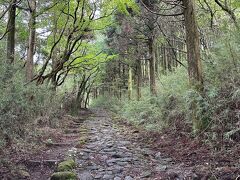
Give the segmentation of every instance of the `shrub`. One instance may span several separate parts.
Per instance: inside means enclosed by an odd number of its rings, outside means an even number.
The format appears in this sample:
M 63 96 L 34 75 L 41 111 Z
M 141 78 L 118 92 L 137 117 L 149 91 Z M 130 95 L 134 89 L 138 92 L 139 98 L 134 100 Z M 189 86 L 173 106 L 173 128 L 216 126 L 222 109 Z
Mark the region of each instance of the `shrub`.
M 1 59 L 0 64 L 0 81 L 3 83 L 0 83 L 0 140 L 0 148 L 2 147 L 12 139 L 21 139 L 26 137 L 30 133 L 34 133 L 33 128 L 30 132 L 27 128 L 34 124 L 35 118 L 40 115 L 43 116 L 47 114 L 51 117 L 55 114 L 57 107 L 58 97 L 53 97 L 53 94 L 49 93 L 49 88 L 45 85 L 41 86 L 37 86 L 34 84 L 27 84 L 24 77 L 23 64 L 16 61 L 15 65 L 10 65 L 6 64 Z
M 186 69 L 182 68 L 178 68 L 176 71 L 170 74 L 161 76 L 161 81 L 158 81 L 158 97 L 153 97 L 149 92 L 149 87 L 142 87 L 142 97 L 140 101 L 134 100 L 128 100 L 126 97 L 121 100 L 114 97 L 108 96 L 101 96 L 96 99 L 94 99 L 91 105 L 93 107 L 102 107 L 113 111 L 119 114 L 132 123 L 136 125 L 141 125 L 145 127 L 149 130 L 159 130 L 170 125 L 172 126 L 175 122 L 174 123 L 174 118 L 183 118 L 184 104 L 183 98 L 182 94 L 188 89 L 188 83 Z
M 91 103 L 91 107 L 100 107 L 106 109 L 108 109 L 114 112 L 118 112 L 122 105 L 122 103 L 118 98 L 109 96 L 100 96 L 96 99 L 93 99 Z
M 158 93 L 156 97 L 151 96 L 149 92 L 149 87 L 142 87 L 142 97 L 140 101 L 134 100 L 129 101 L 124 98 L 121 102 L 107 98 L 100 98 L 95 102 L 101 102 L 105 108 L 109 108 L 112 109 L 136 125 L 141 125 L 149 129 L 155 129 L 160 130 L 165 127 L 170 127 L 173 129 L 187 128 L 192 127 L 193 132 L 205 134 L 213 140 L 229 136 L 225 135 L 236 131 L 237 127 L 239 127 L 240 113 L 239 109 L 240 105 L 240 58 L 239 33 L 234 33 L 229 36 L 230 33 L 226 33 L 225 37 L 218 38 L 215 43 L 211 48 L 203 63 L 204 67 L 204 91 L 200 93 L 189 86 L 187 69 L 182 67 L 175 68 L 174 72 L 170 72 L 165 75 L 160 75 L 157 82 L 157 87 Z

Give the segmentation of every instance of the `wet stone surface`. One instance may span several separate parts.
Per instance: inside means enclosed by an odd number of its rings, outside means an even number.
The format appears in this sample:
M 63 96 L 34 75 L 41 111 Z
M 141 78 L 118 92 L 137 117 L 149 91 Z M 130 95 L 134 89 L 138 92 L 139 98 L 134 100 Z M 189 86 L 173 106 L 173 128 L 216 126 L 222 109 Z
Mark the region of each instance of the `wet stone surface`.
M 88 130 L 88 137 L 89 139 L 83 147 L 79 149 L 76 157 L 79 169 L 78 168 L 79 180 L 90 179 L 119 180 L 147 179 L 158 179 L 157 175 L 160 171 L 164 171 L 169 167 L 165 164 L 160 164 L 161 160 L 165 162 L 161 157 L 160 153 L 156 154 L 146 147 L 141 147 L 138 143 L 134 141 L 134 136 L 129 137 L 124 133 L 125 129 L 119 125 L 114 124 L 108 114 L 104 111 L 98 110 L 95 115 L 84 122 L 85 126 Z M 102 116 L 98 116 L 99 113 Z

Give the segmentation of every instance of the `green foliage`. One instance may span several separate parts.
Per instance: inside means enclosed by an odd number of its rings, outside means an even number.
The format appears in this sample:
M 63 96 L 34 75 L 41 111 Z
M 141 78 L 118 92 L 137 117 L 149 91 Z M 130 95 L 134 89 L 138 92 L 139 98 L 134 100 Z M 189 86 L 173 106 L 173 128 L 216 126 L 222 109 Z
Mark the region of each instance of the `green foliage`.
M 76 173 L 67 171 L 65 172 L 59 172 L 53 173 L 50 179 L 53 180 L 77 180 L 77 176 Z
M 129 13 L 127 9 L 128 8 L 132 8 L 133 11 L 137 12 L 139 9 L 134 0 L 107 0 L 103 2 L 105 3 L 103 9 L 101 10 L 105 11 L 103 12 L 115 9 L 119 10 L 118 11 L 127 15 L 129 15 Z
M 158 93 L 157 97 L 152 97 L 149 92 L 149 88 L 144 88 L 142 97 L 140 101 L 131 101 L 124 103 L 124 107 L 122 109 L 121 113 L 123 113 L 125 118 L 130 118 L 136 124 L 144 124 L 147 129 L 161 129 L 170 125 L 174 125 L 174 118 L 181 116 L 184 110 L 184 106 L 183 98 L 182 94 L 188 89 L 188 82 L 187 78 L 186 69 L 180 68 L 173 73 L 166 75 L 161 75 L 161 79 L 158 82 Z
M 187 69 L 179 67 L 158 77 L 157 86 L 158 92 L 156 98 L 150 95 L 148 86 L 142 87 L 142 97 L 140 101 L 134 100 L 128 100 L 123 96 L 126 91 L 127 70 L 126 66 L 130 66 L 136 71 L 136 59 L 148 58 L 148 46 L 144 40 L 154 37 L 154 42 L 164 47 L 173 39 L 172 43 L 176 57 L 170 58 L 173 54 L 165 50 L 155 54 L 169 60 L 179 58 L 183 64 L 188 64 L 184 60 L 185 48 L 174 42 L 177 38 L 184 43 L 185 34 L 181 25 L 177 24 L 173 19 L 163 19 L 156 21 L 161 24 L 148 34 L 150 28 L 146 23 L 151 15 L 141 8 L 135 0 L 119 0 L 85 1 L 48 1 L 44 0 L 41 4 L 37 3 L 37 15 L 36 54 L 40 59 L 35 67 L 38 71 L 45 62 L 48 66 L 44 69 L 43 76 L 56 74 L 58 80 L 68 75 L 66 82 L 58 91 L 64 96 L 68 107 L 74 106 L 76 102 L 76 95 L 80 88 L 82 76 L 93 74 L 88 80 L 89 92 L 93 89 L 89 84 L 94 83 L 93 87 L 105 87 L 105 82 L 113 94 L 109 93 L 92 100 L 92 107 L 102 107 L 118 113 L 136 125 L 140 125 L 149 130 L 160 130 L 167 127 L 177 129 L 181 123 L 191 126 L 195 132 L 210 130 L 215 133 L 224 132 L 226 137 L 236 132 L 235 128 L 240 116 L 239 108 L 240 104 L 240 54 L 239 33 L 231 30 L 234 24 L 229 22 L 230 16 L 225 12 L 213 1 L 200 0 L 196 2 L 197 8 L 197 17 L 204 55 L 204 92 L 199 92 L 189 87 Z M 27 126 L 32 125 L 37 115 L 54 114 L 60 103 L 59 97 L 50 91 L 48 85 L 36 86 L 32 84 L 26 84 L 23 71 L 24 63 L 18 56 L 23 56 L 29 36 L 29 30 L 24 26 L 28 25 L 29 13 L 18 8 L 16 19 L 15 65 L 5 64 L 5 58 L 6 44 L 3 40 L 0 44 L 0 128 L 0 147 L 4 145 L 6 138 L 22 138 L 27 135 Z M 226 1 L 226 5 L 233 11 L 237 22 L 240 16 L 238 9 L 240 5 L 238 0 Z M 0 34 L 4 35 L 7 25 L 7 13 L 0 20 Z M 120 89 L 124 91 L 121 100 L 112 96 Z M 8 5 L 7 1 L 0 1 L 0 6 L 3 11 Z M 27 6 L 26 2 L 19 1 L 19 6 L 23 7 Z M 156 6 L 168 9 L 168 7 L 162 6 L 156 1 Z M 67 98 L 66 91 L 71 91 L 71 97 Z M 59 65 L 53 67 L 53 58 Z M 53 53 L 49 61 L 45 61 L 50 54 Z M 141 16 L 135 15 L 142 9 Z M 208 12 L 214 11 L 214 17 Z M 102 33 L 109 27 L 105 35 Z M 86 91 L 80 96 L 85 97 Z M 209 25 L 213 25 L 210 32 Z M 120 56 L 115 55 L 116 51 Z M 180 30 L 175 31 L 175 27 Z M 52 49 L 54 43 L 56 47 Z
M 108 55 L 105 51 L 105 45 L 103 41 L 104 36 L 100 34 L 97 34 L 95 40 L 91 42 L 86 42 L 81 44 L 81 48 L 85 50 L 85 55 L 83 55 L 75 59 L 74 62 L 71 62 L 71 65 L 76 67 L 76 70 L 73 70 L 70 72 L 75 73 L 73 72 L 78 73 L 87 69 L 91 69 L 91 68 L 95 69 L 99 67 L 99 65 L 111 60 L 117 56 L 113 55 Z
M 208 61 L 205 63 L 206 67 L 206 97 L 211 107 L 208 110 L 212 111 L 211 120 L 212 118 L 212 129 L 217 132 L 220 128 L 223 131 L 231 131 L 236 128 L 236 124 L 239 120 L 239 110 L 240 98 L 239 94 L 240 90 L 240 62 L 239 55 L 240 57 L 239 37 L 239 33 L 233 32 L 232 31 L 231 35 L 227 34 L 221 38 L 218 39 L 213 47 L 213 50 L 211 56 L 211 61 Z
M 162 121 L 160 120 L 162 116 L 162 112 L 158 110 L 160 109 L 160 107 L 157 101 L 157 98 L 149 96 L 151 95 L 149 94 L 143 98 L 141 101 L 135 101 L 137 100 L 129 101 L 127 100 L 125 101 L 123 106 L 119 113 L 122 114 L 123 117 L 127 119 L 131 122 L 136 125 L 144 125 L 149 130 L 153 123 L 155 126 L 155 130 L 161 126 L 160 124 Z
M 161 75 L 161 81 L 158 81 L 158 90 L 159 92 L 157 97 L 152 97 L 149 91 L 149 87 L 144 87 L 142 90 L 142 97 L 140 101 L 134 100 L 130 100 L 124 99 L 120 101 L 115 98 L 104 97 L 100 97 L 93 101 L 92 105 L 107 108 L 116 112 L 132 123 L 138 126 L 140 125 L 144 127 L 149 130 L 159 130 L 165 127 L 170 126 L 174 126 L 174 118 L 178 117 L 182 117 L 182 114 L 185 110 L 183 94 L 187 91 L 188 87 L 188 83 L 186 69 L 180 68 L 173 73 L 166 75 Z
M 109 98 L 100 98 L 94 101 L 98 104 L 104 103 L 104 108 L 109 108 L 109 107 L 134 124 L 142 126 L 149 130 L 159 130 L 163 128 L 170 127 L 174 129 L 179 129 L 184 123 L 186 127 L 192 127 L 193 132 L 204 133 L 212 132 L 208 136 L 212 141 L 215 137 L 220 138 L 221 136 L 218 132 L 225 132 L 227 136 L 236 130 L 236 125 L 239 119 L 240 89 L 240 58 L 239 34 L 233 32 L 230 36 L 227 34 L 221 38 L 219 38 L 211 49 L 207 59 L 204 62 L 205 86 L 204 92 L 200 93 L 189 86 L 187 70 L 184 68 L 177 68 L 174 72 L 170 72 L 165 75 L 160 75 L 157 85 L 158 93 L 157 97 L 152 97 L 149 92 L 149 87 L 142 88 L 142 97 L 140 101 L 123 99 L 121 103 L 118 101 L 109 100 Z M 199 121 L 195 122 L 194 123 L 195 119 Z
M 185 109 L 186 119 L 188 122 L 194 124 L 192 125 L 194 134 L 196 134 L 199 130 L 203 130 L 207 128 L 211 120 L 210 121 L 211 113 L 212 113 L 211 110 L 210 105 L 206 99 L 197 91 L 193 89 L 189 89 L 184 95 L 186 96 L 184 97 L 185 103 Z
M 118 99 L 115 97 L 111 97 L 110 95 L 110 97 L 106 95 L 107 96 L 100 96 L 96 99 L 93 99 L 91 103 L 91 107 L 100 107 L 106 109 L 108 109 L 114 112 L 118 112 L 121 106 L 122 102 Z
M 49 115 L 55 113 L 58 106 L 56 102 L 57 102 L 58 97 L 53 97 L 53 94 L 49 93 L 49 89 L 45 86 L 38 87 L 34 84 L 26 84 L 24 75 L 21 67 L 23 64 L 17 62 L 13 65 L 9 65 L 4 63 L 2 59 L 0 61 L 0 81 L 2 82 L 0 85 L 1 92 L 0 95 L 0 148 L 4 145 L 6 137 L 11 139 L 15 138 L 19 139 L 24 138 L 29 134 L 27 133 L 32 133 L 35 131 L 27 131 L 29 126 L 34 124 L 36 116 L 41 115 L 43 116 L 47 114 Z
M 76 164 L 74 160 L 73 159 L 69 159 L 69 160 L 64 161 L 58 164 L 57 170 L 58 172 L 71 171 L 76 167 Z

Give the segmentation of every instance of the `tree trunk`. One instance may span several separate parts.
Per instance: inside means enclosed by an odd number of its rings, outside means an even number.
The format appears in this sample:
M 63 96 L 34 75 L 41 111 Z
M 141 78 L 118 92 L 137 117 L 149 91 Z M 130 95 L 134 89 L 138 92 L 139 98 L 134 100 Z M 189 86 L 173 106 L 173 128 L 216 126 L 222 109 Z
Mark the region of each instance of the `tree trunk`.
M 51 59 L 52 57 L 52 70 L 56 69 L 58 64 L 57 56 L 58 48 L 59 47 L 55 47 L 55 49 L 53 51 Z M 58 31 L 57 27 L 58 29 L 57 24 L 57 17 L 55 13 L 54 14 L 53 16 L 54 20 L 53 34 L 54 42 L 58 41 L 57 40 L 57 38 L 56 37 L 58 32 L 57 29 Z M 51 79 L 52 87 L 52 89 L 55 93 L 56 92 L 57 86 L 57 75 L 55 72 Z
M 137 65 L 137 100 L 139 101 L 141 98 L 141 93 L 142 79 L 142 71 L 141 64 L 141 60 L 138 60 L 136 61 Z
M 82 99 L 82 95 L 85 88 L 86 82 L 86 75 L 84 74 L 82 78 L 81 82 L 78 88 L 77 95 L 74 107 L 74 111 L 76 112 L 80 107 L 81 109 Z
M 200 56 L 200 42 L 196 19 L 195 14 L 194 4 L 193 0 L 183 0 L 183 4 L 185 8 L 184 11 L 185 25 L 186 33 L 187 55 L 188 67 L 188 71 L 190 83 L 193 87 L 195 89 L 201 93 L 203 90 L 203 83 L 202 66 Z M 203 123 L 201 119 L 202 118 L 197 115 L 197 105 L 198 107 L 197 101 L 193 99 L 190 110 L 191 112 L 191 117 L 193 124 L 193 129 L 195 133 L 204 128 Z
M 8 24 L 8 28 L 7 45 L 7 63 L 11 64 L 12 63 L 14 62 L 15 50 L 15 26 L 16 10 L 16 2 L 18 1 L 14 0 L 11 3 L 9 11 Z
M 86 98 L 84 103 L 84 107 L 87 108 L 89 105 L 90 98 L 90 94 L 92 90 L 92 87 L 94 83 L 94 81 L 92 82 L 91 83 L 87 88 L 86 94 Z
M 132 92 L 133 86 L 132 88 L 133 84 L 132 80 L 133 82 L 132 77 L 132 69 L 129 65 L 129 72 L 128 85 L 128 99 L 131 100 L 132 98 Z
M 149 66 L 150 82 L 150 91 L 152 95 L 156 95 L 157 94 L 156 89 L 156 84 L 155 69 L 155 61 L 154 48 L 154 44 L 153 39 L 149 39 L 149 44 L 148 42 L 149 50 L 150 57 L 149 62 Z
M 159 74 L 159 46 L 160 45 L 156 44 L 155 49 L 155 70 L 157 77 Z
M 202 66 L 200 56 L 200 41 L 195 14 L 194 4 L 193 0 L 183 0 L 184 10 L 185 25 L 186 33 L 187 54 L 188 66 L 188 71 L 190 82 L 190 84 L 196 88 L 198 90 L 202 91 L 203 89 L 203 81 Z
M 144 65 L 144 83 L 149 83 L 149 69 L 148 71 L 149 66 L 148 63 L 149 65 L 148 60 L 145 60 Z
M 163 45 L 162 47 L 162 64 L 163 70 L 163 74 L 166 74 L 167 69 L 167 65 L 166 54 L 166 49 Z
M 33 77 L 33 63 L 35 51 L 35 47 L 36 29 L 36 0 L 29 0 L 30 11 L 29 28 L 29 36 L 28 49 L 27 54 L 26 71 L 26 77 L 27 81 L 30 81 Z

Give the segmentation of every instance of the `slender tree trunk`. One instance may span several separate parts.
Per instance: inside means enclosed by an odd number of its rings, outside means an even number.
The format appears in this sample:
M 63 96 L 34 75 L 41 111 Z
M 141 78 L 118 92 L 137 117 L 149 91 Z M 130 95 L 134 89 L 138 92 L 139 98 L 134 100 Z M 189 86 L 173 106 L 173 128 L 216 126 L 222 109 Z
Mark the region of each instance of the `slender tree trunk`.
M 202 66 L 200 56 L 200 41 L 199 34 L 197 26 L 195 11 L 194 6 L 194 1 L 192 0 L 183 0 L 183 4 L 185 8 L 184 11 L 185 24 L 186 34 L 187 51 L 188 69 L 190 84 L 194 86 L 196 88 L 201 91 L 203 90 L 203 81 Z
M 163 45 L 162 49 L 163 51 L 162 55 L 163 53 L 162 57 L 163 55 L 162 61 L 163 61 L 162 65 L 163 63 L 163 74 L 166 74 L 167 69 L 167 65 L 166 54 L 166 49 Z
M 155 46 L 155 70 L 157 77 L 159 73 L 159 65 L 158 67 L 159 63 L 159 47 L 157 43 Z
M 149 60 L 145 60 L 144 68 L 145 70 L 144 75 L 145 73 L 144 81 L 145 83 L 149 83 L 149 73 L 148 66 L 149 68 L 148 61 Z
M 172 70 L 172 65 L 171 54 L 171 50 L 168 46 L 167 51 L 167 59 L 168 67 L 168 71 L 171 72 Z
M 36 0 L 29 0 L 30 10 L 29 30 L 29 36 L 28 49 L 27 54 L 26 71 L 26 77 L 27 81 L 30 81 L 33 77 L 33 72 L 34 66 L 33 68 L 34 60 L 35 49 L 36 31 Z
M 148 42 L 149 50 L 150 57 L 149 64 L 149 69 L 150 73 L 149 71 L 150 77 L 150 90 L 152 95 L 156 95 L 157 94 L 156 89 L 156 84 L 155 69 L 155 61 L 154 48 L 154 44 L 153 39 L 149 39 L 149 44 Z
M 122 73 L 123 81 L 123 87 L 125 91 L 127 85 L 126 84 L 127 77 L 126 79 L 127 75 L 126 77 L 126 68 L 125 64 L 121 65 L 123 66 L 123 75 Z
M 92 90 L 92 87 L 94 83 L 94 81 L 92 82 L 91 83 L 87 89 L 86 95 L 86 99 L 84 105 L 85 108 L 87 108 L 89 104 L 90 98 L 90 94 Z
M 141 93 L 142 79 L 142 71 L 141 64 L 141 60 L 138 60 L 136 61 L 137 65 L 137 100 L 139 101 L 141 98 Z
M 11 6 L 9 10 L 8 24 L 8 28 L 7 43 L 7 62 L 10 64 L 14 62 L 15 50 L 15 26 L 16 10 L 16 2 L 18 1 L 14 0 L 11 2 Z
M 144 84 L 145 72 L 145 65 L 144 60 L 141 60 L 141 64 L 142 74 L 142 78 Z
M 118 73 L 118 77 L 119 77 L 117 85 L 117 91 L 119 99 L 121 99 L 121 87 L 122 85 L 121 80 L 123 79 L 122 75 L 122 71 L 121 68 L 122 70 L 121 66 L 122 68 L 121 63 L 119 60 L 118 65 L 119 70 Z
M 54 51 L 53 49 L 52 58 L 52 69 L 55 69 L 57 66 L 57 49 L 55 49 Z M 57 89 L 57 74 L 54 74 L 51 79 L 52 87 L 52 89 L 55 93 Z
M 132 88 L 133 84 L 132 80 L 133 82 L 132 77 L 132 69 L 129 65 L 129 72 L 128 85 L 128 99 L 131 100 L 132 98 L 132 92 L 133 86 Z
M 56 69 L 57 67 L 58 62 L 57 59 L 57 55 L 58 47 L 55 47 L 54 51 L 53 49 L 52 58 L 52 70 Z M 57 40 L 57 38 L 56 37 L 58 32 L 57 29 L 58 31 L 57 27 L 58 29 L 57 24 L 57 17 L 55 13 L 54 14 L 53 16 L 54 20 L 53 34 L 54 42 L 58 41 Z M 55 72 L 51 79 L 52 86 L 52 90 L 55 92 L 56 92 L 57 86 L 57 75 Z
M 74 110 L 77 111 L 80 107 L 81 109 L 82 99 L 82 95 L 85 87 L 86 79 L 86 75 L 84 74 L 82 78 L 82 80 L 78 88 L 76 100 Z

